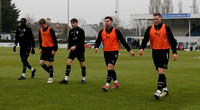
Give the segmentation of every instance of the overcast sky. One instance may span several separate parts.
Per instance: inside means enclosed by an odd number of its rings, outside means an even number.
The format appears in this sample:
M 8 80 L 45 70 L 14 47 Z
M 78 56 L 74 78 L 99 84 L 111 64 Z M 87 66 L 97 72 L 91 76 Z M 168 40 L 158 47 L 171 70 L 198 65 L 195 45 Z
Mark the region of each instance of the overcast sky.
M 20 18 L 25 17 L 29 14 L 31 16 L 32 16 L 37 20 L 43 17 L 44 18 L 51 18 L 52 22 L 58 22 L 67 23 L 67 0 L 12 0 L 21 11 L 20 14 Z M 102 20 L 101 19 L 108 15 L 110 16 L 114 16 L 115 14 L 115 1 L 117 0 L 70 0 L 70 19 L 74 17 L 78 18 L 82 18 L 85 19 L 87 24 L 93 24 L 98 23 Z M 126 21 L 126 24 L 130 19 L 130 14 L 148 14 L 149 10 L 148 8 L 149 4 L 149 0 L 119 0 L 120 6 L 119 4 L 120 12 L 119 10 L 120 18 L 122 21 Z M 186 13 L 191 13 L 191 8 L 190 10 L 189 6 L 192 6 L 192 1 L 194 0 L 181 0 L 183 4 L 183 12 Z M 174 13 L 178 13 L 178 4 L 179 0 L 173 0 L 174 9 Z M 198 5 L 200 8 L 200 0 L 197 0 Z

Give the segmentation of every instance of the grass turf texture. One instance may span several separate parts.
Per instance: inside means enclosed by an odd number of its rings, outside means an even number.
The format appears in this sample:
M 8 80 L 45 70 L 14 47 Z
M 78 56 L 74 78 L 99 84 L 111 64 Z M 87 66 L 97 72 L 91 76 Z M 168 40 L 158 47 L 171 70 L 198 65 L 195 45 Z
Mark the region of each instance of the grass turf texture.
M 81 81 L 81 71 L 78 60 L 76 58 L 72 65 L 72 70 L 69 78 L 69 82 L 66 86 L 57 83 L 64 78 L 68 51 L 65 49 L 59 49 L 55 57 L 54 67 L 55 73 L 53 84 L 46 84 L 49 75 L 39 65 L 40 54 L 37 49 L 35 55 L 30 55 L 29 62 L 33 67 L 37 69 L 36 75 L 34 79 L 31 79 L 31 73 L 29 69 L 27 69 L 26 76 L 26 80 L 18 81 L 17 78 L 21 76 L 22 66 L 19 55 L 19 48 L 17 48 L 17 52 L 13 53 L 11 48 L 0 48 L 1 53 L 0 56 L 0 110 L 39 110 L 45 110 L 52 109 L 57 110 L 61 109 L 76 110 L 82 109 L 83 110 L 107 110 L 114 109 L 112 110 L 150 109 L 154 110 L 159 109 L 176 109 L 189 110 L 200 109 L 200 96 L 199 94 L 200 90 L 199 86 L 200 82 L 200 59 L 193 57 L 200 57 L 200 52 L 178 52 L 178 61 L 172 61 L 172 55 L 170 59 L 166 76 L 167 76 L 167 82 L 170 95 L 164 98 L 158 100 L 154 99 L 153 94 L 157 88 L 157 82 L 158 76 L 151 57 L 151 50 L 145 50 L 142 58 L 138 54 L 138 50 L 134 50 L 136 57 L 131 57 L 127 51 L 121 48 L 119 57 L 115 67 L 117 73 L 120 86 L 118 89 L 112 90 L 110 88 L 108 92 L 101 91 L 101 88 L 106 82 L 107 73 L 102 50 L 96 53 L 91 49 L 86 49 L 87 84 L 82 85 L 78 83 Z

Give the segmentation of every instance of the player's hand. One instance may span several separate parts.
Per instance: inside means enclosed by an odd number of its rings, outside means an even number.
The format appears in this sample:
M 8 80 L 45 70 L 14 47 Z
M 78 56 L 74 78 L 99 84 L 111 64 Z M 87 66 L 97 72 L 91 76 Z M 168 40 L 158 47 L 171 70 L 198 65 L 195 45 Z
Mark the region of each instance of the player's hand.
M 32 48 L 31 53 L 34 54 L 35 54 L 35 52 L 34 48 Z
M 140 49 L 139 51 L 139 55 L 142 56 L 143 54 L 143 49 Z
M 42 53 L 42 49 L 39 49 L 40 53 Z
M 73 46 L 69 49 L 72 51 L 74 51 L 76 48 L 76 46 Z
M 131 56 L 135 56 L 135 53 L 134 52 L 130 50 L 129 52 Z
M 173 54 L 173 60 L 176 61 L 177 59 L 177 54 Z
M 52 55 L 55 55 L 55 51 L 52 51 Z
M 95 48 L 95 52 L 99 51 L 98 50 L 98 48 Z
M 14 46 L 13 49 L 14 52 L 16 52 L 16 46 Z

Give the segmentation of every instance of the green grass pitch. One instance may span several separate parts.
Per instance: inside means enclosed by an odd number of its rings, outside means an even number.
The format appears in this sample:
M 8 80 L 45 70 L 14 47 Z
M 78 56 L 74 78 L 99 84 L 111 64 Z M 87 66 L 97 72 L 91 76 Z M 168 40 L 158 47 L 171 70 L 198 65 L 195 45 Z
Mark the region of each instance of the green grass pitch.
M 117 73 L 120 86 L 118 89 L 113 90 L 109 89 L 108 93 L 101 90 L 102 86 L 106 83 L 106 79 L 107 73 L 102 50 L 95 54 L 93 49 L 86 49 L 86 53 L 87 83 L 83 85 L 79 84 L 81 80 L 81 70 L 77 59 L 73 62 L 68 85 L 62 85 L 57 83 L 64 78 L 68 51 L 65 49 L 59 49 L 55 56 L 54 69 L 55 75 L 53 84 L 46 84 L 49 75 L 39 66 L 40 55 L 38 49 L 36 50 L 36 54 L 29 57 L 29 62 L 33 67 L 37 69 L 36 75 L 34 79 L 31 79 L 31 72 L 27 68 L 26 76 L 26 80 L 22 81 L 16 80 L 21 76 L 22 66 L 19 55 L 19 47 L 16 53 L 12 52 L 12 48 L 2 48 L 1 46 L 0 51 L 0 110 L 59 110 L 63 109 L 68 110 L 134 110 L 138 109 L 161 110 L 166 109 L 179 110 L 193 110 L 200 109 L 200 58 L 200 52 L 192 52 L 178 51 L 178 60 L 174 63 L 171 53 L 167 73 L 167 81 L 169 93 L 170 95 L 164 98 L 158 100 L 154 99 L 153 94 L 157 88 L 157 82 L 158 76 L 151 57 L 151 50 L 145 50 L 142 57 L 138 55 L 138 50 L 132 50 L 136 53 L 136 57 L 131 57 L 125 49 L 120 49 L 120 55 L 116 64 L 115 69 Z M 111 84 L 112 87 L 113 82 Z

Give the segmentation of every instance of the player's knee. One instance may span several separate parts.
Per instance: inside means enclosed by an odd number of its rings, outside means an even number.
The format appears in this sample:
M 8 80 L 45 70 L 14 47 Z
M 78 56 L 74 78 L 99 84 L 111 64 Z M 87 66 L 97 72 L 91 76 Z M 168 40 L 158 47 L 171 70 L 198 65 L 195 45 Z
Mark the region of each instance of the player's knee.
M 80 62 L 80 66 L 83 67 L 85 66 L 84 62 Z
M 69 65 L 73 64 L 71 62 L 67 62 L 67 65 L 71 66 Z
M 165 69 L 163 68 L 158 68 L 158 74 L 165 74 Z
M 107 69 L 110 70 L 114 70 L 114 65 L 112 64 L 108 64 L 108 65 Z
M 48 66 L 52 66 L 52 62 L 48 62 Z
M 27 59 L 23 58 L 21 60 L 22 63 L 26 63 L 27 61 Z
M 43 66 L 44 66 L 44 62 L 40 61 L 40 65 Z
M 71 65 L 72 64 L 72 60 L 70 59 L 68 59 L 67 64 L 67 65 Z

